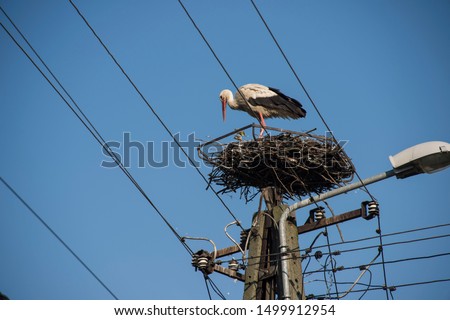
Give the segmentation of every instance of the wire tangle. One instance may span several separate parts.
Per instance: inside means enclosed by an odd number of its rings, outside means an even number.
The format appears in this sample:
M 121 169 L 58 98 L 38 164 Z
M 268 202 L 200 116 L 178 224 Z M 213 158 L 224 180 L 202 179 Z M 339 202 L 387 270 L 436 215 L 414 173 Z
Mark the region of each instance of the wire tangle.
M 412 229 L 405 230 L 386 234 L 382 235 L 381 234 L 382 238 L 386 238 L 394 236 L 417 232 L 434 229 L 438 228 L 449 227 L 450 223 L 446 223 L 444 224 L 434 225 L 430 226 Z M 330 246 L 334 246 L 341 245 L 351 244 L 364 241 L 367 241 L 380 238 L 378 235 L 374 236 L 340 242 L 330 244 Z M 431 240 L 435 238 L 435 237 L 431 237 L 427 238 L 423 238 L 423 240 Z M 316 249 L 325 247 L 327 245 L 315 246 Z M 404 242 L 406 243 L 412 242 L 416 240 L 408 240 Z M 441 236 L 436 236 L 437 238 L 441 237 L 445 237 L 446 235 Z M 397 243 L 390 243 L 389 245 L 394 245 Z M 299 251 L 305 251 L 308 249 L 302 249 Z M 398 244 L 403 244 L 403 242 L 399 242 Z M 416 241 L 422 241 L 421 239 Z M 346 252 L 344 250 L 340 252 Z
M 326 294 L 316 297 L 320 298 L 337 299 L 341 299 L 347 297 L 350 293 L 355 294 L 360 294 L 358 299 L 362 299 L 369 291 L 378 286 L 378 289 L 384 289 L 388 294 L 390 299 L 394 299 L 393 293 L 395 289 L 402 286 L 394 285 L 386 285 L 384 280 L 382 285 L 372 285 L 373 274 L 370 267 L 375 267 L 408 262 L 415 261 L 436 259 L 449 256 L 450 252 L 444 252 L 431 255 L 427 255 L 407 257 L 399 259 L 384 261 L 377 261 L 381 258 L 382 248 L 390 246 L 401 246 L 412 243 L 443 239 L 450 236 L 450 234 L 446 234 L 410 239 L 399 241 L 383 242 L 382 247 L 380 244 L 360 247 L 344 250 L 328 249 L 326 253 L 319 250 L 313 251 L 318 248 L 328 248 L 328 245 L 315 245 L 322 236 L 326 236 L 326 232 L 322 231 L 316 235 L 312 242 L 306 249 L 298 250 L 291 250 L 287 253 L 304 252 L 300 258 L 304 261 L 303 268 L 303 275 L 305 284 L 319 281 L 324 283 L 326 287 Z M 369 249 L 377 249 L 375 257 L 369 263 L 349 266 L 341 266 L 337 267 L 335 257 L 345 253 L 355 252 Z M 394 232 L 385 235 L 381 234 L 382 239 L 400 235 L 416 233 L 426 230 L 448 227 L 450 224 L 446 224 L 436 225 L 406 230 Z M 245 267 L 259 265 L 259 259 L 263 257 L 268 259 L 269 263 L 276 263 L 280 257 L 280 253 L 273 253 L 269 255 L 248 257 L 247 260 L 243 260 Z M 350 270 L 360 270 L 359 274 L 353 282 L 345 282 L 334 280 L 334 275 L 338 272 L 352 271 Z M 340 243 L 330 243 L 330 246 L 343 245 L 350 243 L 356 243 L 369 240 L 377 240 L 379 235 L 376 236 L 358 239 Z M 320 268 L 308 271 L 314 258 L 320 265 Z M 349 288 L 346 291 L 336 290 L 336 286 L 350 284 Z M 322 279 L 305 280 L 310 278 L 315 274 L 319 275 L 322 274 Z M 360 283 L 365 275 L 368 275 L 368 284 Z M 363 290 L 354 289 L 362 285 L 367 287 Z M 323 257 L 326 259 L 322 264 L 318 261 Z M 334 284 L 335 288 L 334 292 L 330 290 Z M 295 259 L 292 256 L 287 259 Z M 231 261 L 232 260 L 222 262 L 222 263 Z M 443 282 L 439 280 L 435 282 Z
M 377 291 L 381 290 L 388 291 L 390 292 L 395 291 L 399 288 L 401 288 L 413 286 L 425 285 L 437 283 L 450 282 L 450 278 L 445 278 L 441 279 L 437 279 L 425 281 L 418 282 L 404 283 L 389 287 L 387 287 L 383 285 L 363 284 L 359 284 L 368 287 L 365 289 L 360 289 L 352 290 L 353 293 L 364 293 L 364 294 L 369 291 Z M 306 298 L 308 299 L 321 299 L 326 298 L 326 294 L 320 294 L 318 295 L 311 295 Z M 337 294 L 342 294 L 346 292 L 340 292 Z M 341 284 L 345 284 L 347 283 L 343 283 Z
M 385 243 L 384 242 L 383 247 L 402 245 L 412 243 L 433 240 L 450 237 L 450 234 L 444 234 L 428 237 L 420 238 L 408 240 Z M 322 245 L 318 246 L 310 246 L 306 249 L 294 250 L 289 251 L 289 253 L 304 252 L 301 257 L 303 260 L 308 259 L 315 256 L 309 254 L 315 249 L 319 249 L 328 246 L 326 245 Z M 371 249 L 378 248 L 381 246 L 377 245 L 366 246 L 357 248 L 342 250 L 336 250 L 331 252 L 331 255 L 341 255 L 339 254 Z M 383 238 L 395 235 L 403 234 L 436 228 L 438 227 L 449 226 L 450 224 L 444 224 L 446 225 L 441 225 L 403 231 L 393 233 L 384 235 Z M 246 260 L 252 260 L 259 259 L 263 257 L 271 257 L 274 259 L 271 261 L 276 261 L 280 255 L 279 253 L 271 253 L 270 255 L 247 257 Z M 365 238 L 339 243 L 330 244 L 330 246 L 343 245 L 348 243 L 352 243 L 374 239 L 378 239 L 378 236 L 374 236 L 376 237 Z M 330 255 L 330 253 L 320 251 L 320 257 Z M 316 237 L 316 241 L 319 236 L 323 235 L 322 231 Z M 232 260 L 222 260 L 222 262 L 226 263 Z M 245 265 L 250 266 L 254 264 L 251 263 L 251 262 Z

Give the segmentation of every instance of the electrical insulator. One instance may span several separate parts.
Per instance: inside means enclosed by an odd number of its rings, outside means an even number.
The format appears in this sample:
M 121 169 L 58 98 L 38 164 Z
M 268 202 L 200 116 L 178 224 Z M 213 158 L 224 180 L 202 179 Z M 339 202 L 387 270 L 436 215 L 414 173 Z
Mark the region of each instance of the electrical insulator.
M 228 265 L 229 269 L 236 271 L 238 270 L 239 266 L 239 264 L 237 260 L 233 259 L 232 259 L 229 263 Z
M 201 250 L 193 254 L 192 260 L 192 264 L 196 271 L 199 270 L 207 274 L 213 273 L 214 269 L 214 263 L 211 256 L 209 252 L 204 250 Z
M 242 231 L 240 235 L 240 239 L 241 243 L 245 243 L 247 241 L 248 235 L 249 234 L 248 231 L 244 230 L 246 231 Z
M 320 207 L 314 210 L 314 217 L 316 221 L 318 221 L 324 218 L 325 218 L 325 212 L 324 208 Z
M 379 214 L 379 205 L 376 201 L 372 201 L 367 204 L 368 210 L 368 212 L 370 216 L 377 215 Z
M 208 257 L 198 257 L 197 261 L 197 265 L 199 269 L 206 269 L 208 266 L 208 259 L 209 261 Z

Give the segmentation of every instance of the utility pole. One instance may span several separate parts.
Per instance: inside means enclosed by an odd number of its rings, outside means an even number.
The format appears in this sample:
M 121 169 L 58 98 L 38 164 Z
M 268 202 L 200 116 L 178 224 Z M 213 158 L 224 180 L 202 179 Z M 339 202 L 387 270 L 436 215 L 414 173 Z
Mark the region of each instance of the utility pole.
M 298 235 L 314 231 L 329 226 L 359 218 L 370 220 L 379 214 L 378 203 L 371 201 L 363 201 L 360 208 L 327 218 L 322 207 L 311 209 L 305 223 L 297 226 L 295 215 L 295 209 L 304 207 L 314 200 L 318 201 L 349 189 L 351 190 L 357 187 L 358 182 L 318 196 L 313 199 L 306 199 L 289 207 L 281 203 L 281 195 L 273 188 L 264 188 L 261 193 L 266 204 L 267 210 L 260 210 L 254 214 L 252 221 L 252 227 L 241 234 L 241 240 L 240 244 L 217 250 L 214 246 L 214 254 L 202 249 L 193 255 L 192 265 L 206 274 L 217 272 L 244 283 L 243 300 L 268 300 L 281 299 L 300 300 L 305 299 Z M 220 258 L 240 252 L 248 252 L 246 260 L 240 265 L 236 259 L 229 260 L 226 268 Z M 368 184 L 394 175 L 389 172 L 364 180 L 364 183 Z M 284 241 L 280 241 L 279 230 L 284 225 L 285 233 Z M 197 238 L 197 240 L 208 240 L 205 238 Z M 279 242 L 285 242 L 282 248 Z M 244 269 L 244 274 L 239 271 Z
M 267 210 L 258 212 L 253 216 L 252 227 L 248 235 L 248 262 L 245 275 L 244 300 L 272 300 L 276 298 L 281 298 L 282 293 L 280 289 L 281 278 L 279 262 L 280 260 L 280 252 L 278 234 L 279 220 L 286 206 L 281 204 L 283 198 L 275 188 L 270 187 L 262 189 L 262 196 L 265 202 Z M 287 251 L 288 259 L 290 287 L 290 295 L 291 299 L 304 299 L 301 263 L 298 241 L 298 234 L 295 216 L 295 212 L 293 212 L 286 225 L 286 233 L 288 237 Z
M 285 258 L 288 262 L 289 293 L 292 300 L 305 300 L 303 278 L 298 234 L 298 232 L 295 211 L 292 211 L 287 221 L 286 225 L 287 245 L 287 255 Z M 288 207 L 285 205 L 281 205 L 274 208 L 274 215 L 279 228 L 280 226 L 280 219 L 284 211 Z M 278 270 L 277 274 L 278 278 L 278 283 L 282 284 L 282 274 L 280 266 L 281 256 L 279 256 L 278 263 Z M 278 287 L 278 299 L 284 299 L 281 288 L 281 284 Z M 278 248 L 280 249 L 280 241 L 277 239 Z
M 361 218 L 369 220 L 379 215 L 378 203 L 374 200 L 362 202 L 360 208 L 326 218 L 324 208 L 318 206 L 309 212 L 309 216 L 303 224 L 297 226 L 295 211 L 312 204 L 393 176 L 401 179 L 421 173 L 432 173 L 450 166 L 450 144 L 444 142 L 434 141 L 417 145 L 407 149 L 390 158 L 393 169 L 351 184 L 346 184 L 353 178 L 354 166 L 342 147 L 331 143 L 329 137 L 310 134 L 316 129 L 305 132 L 299 132 L 251 124 L 207 142 L 198 147 L 199 157 L 213 167 L 209 182 L 223 187 L 220 192 L 235 192 L 239 189 L 247 202 L 253 199 L 251 188 L 257 188 L 262 194 L 258 212 L 253 215 L 251 229 L 242 231 L 240 243 L 229 237 L 235 245 L 218 250 L 212 241 L 204 238 L 213 244 L 213 253 L 201 250 L 193 255 L 192 266 L 206 274 L 217 272 L 244 283 L 243 299 L 252 300 L 271 300 L 275 299 L 298 300 L 305 299 L 298 235 L 354 219 Z M 255 128 L 280 132 L 267 138 L 257 138 L 254 131 Z M 283 195 L 306 197 L 290 206 L 282 204 Z M 243 254 L 243 260 L 240 264 L 235 258 L 223 261 L 219 259 L 239 252 Z M 219 141 L 234 135 L 234 141 L 225 144 Z M 209 149 L 213 144 L 221 146 L 213 152 Z M 243 140 L 242 136 L 253 137 L 253 140 Z M 304 252 L 306 257 L 311 251 L 311 247 Z M 267 209 L 261 210 L 263 199 Z M 246 135 L 245 130 L 251 130 L 251 134 Z
M 378 203 L 368 201 L 362 202 L 360 208 L 331 217 L 326 218 L 321 207 L 311 210 L 308 218 L 303 225 L 297 226 L 295 219 L 295 210 L 291 211 L 284 223 L 279 220 L 282 215 L 289 207 L 281 204 L 281 199 L 273 189 L 264 189 L 262 193 L 266 201 L 267 211 L 260 211 L 254 214 L 252 228 L 243 232 L 240 244 L 222 249 L 215 250 L 215 255 L 202 249 L 193 256 L 192 265 L 206 274 L 216 272 L 244 283 L 243 300 L 264 300 L 283 299 L 300 300 L 305 299 L 298 235 L 347 221 L 359 218 L 370 220 L 379 214 Z M 236 260 L 232 259 L 228 264 L 228 268 L 223 266 L 220 258 L 247 250 L 246 268 L 241 266 Z M 286 244 L 285 250 L 280 250 L 279 226 L 285 224 Z M 282 279 L 284 274 L 280 265 L 282 259 L 287 266 L 285 270 L 288 277 L 287 286 L 288 290 L 283 290 Z M 246 270 L 244 274 L 238 271 L 242 269 Z M 282 257 L 280 251 L 286 252 Z

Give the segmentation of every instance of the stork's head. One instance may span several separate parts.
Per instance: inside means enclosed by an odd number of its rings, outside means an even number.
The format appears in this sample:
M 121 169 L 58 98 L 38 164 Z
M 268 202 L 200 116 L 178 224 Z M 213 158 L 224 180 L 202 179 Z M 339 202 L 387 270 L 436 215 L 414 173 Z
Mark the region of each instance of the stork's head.
M 233 95 L 231 91 L 227 89 L 224 89 L 226 90 L 221 91 L 219 97 L 221 101 L 222 105 L 222 109 L 223 121 L 227 120 L 226 119 L 226 106 L 229 101 L 233 99 Z

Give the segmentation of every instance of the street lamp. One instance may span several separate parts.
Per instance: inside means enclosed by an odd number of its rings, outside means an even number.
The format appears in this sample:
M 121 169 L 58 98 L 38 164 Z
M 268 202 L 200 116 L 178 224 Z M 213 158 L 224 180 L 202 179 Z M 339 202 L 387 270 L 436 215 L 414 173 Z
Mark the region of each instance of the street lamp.
M 397 178 L 404 178 L 423 173 L 433 173 L 444 169 L 450 165 L 450 145 L 444 142 L 434 141 L 420 144 L 417 145 L 404 150 L 394 156 L 389 157 L 391 163 L 396 173 Z
M 281 299 L 290 300 L 288 267 L 286 251 L 287 253 L 287 247 L 286 224 L 287 218 L 292 211 L 309 205 L 347 192 L 394 176 L 401 179 L 422 173 L 433 173 L 444 169 L 450 166 L 450 144 L 445 142 L 433 141 L 416 145 L 404 150 L 397 154 L 389 157 L 393 169 L 354 183 L 318 195 L 295 203 L 284 210 L 280 220 L 279 229 L 281 264 L 282 288 L 283 295 Z

